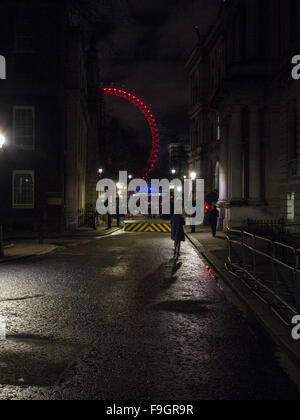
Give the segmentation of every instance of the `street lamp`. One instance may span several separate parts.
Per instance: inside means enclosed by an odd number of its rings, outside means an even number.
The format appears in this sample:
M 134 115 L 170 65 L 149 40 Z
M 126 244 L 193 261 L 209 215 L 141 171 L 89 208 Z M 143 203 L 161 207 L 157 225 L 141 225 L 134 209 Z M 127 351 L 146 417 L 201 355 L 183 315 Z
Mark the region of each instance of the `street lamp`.
M 130 181 L 133 177 L 131 176 L 133 175 L 130 175 L 128 177 Z
M 174 176 L 176 174 L 176 170 L 174 169 L 172 169 L 171 172 Z
M 191 172 L 190 177 L 192 180 L 193 181 L 195 181 L 197 177 L 197 176 L 196 172 Z
M 2 149 L 6 142 L 6 141 L 5 137 L 1 134 L 0 135 L 0 149 Z
M 103 169 L 99 169 L 98 171 L 101 176 L 103 173 Z

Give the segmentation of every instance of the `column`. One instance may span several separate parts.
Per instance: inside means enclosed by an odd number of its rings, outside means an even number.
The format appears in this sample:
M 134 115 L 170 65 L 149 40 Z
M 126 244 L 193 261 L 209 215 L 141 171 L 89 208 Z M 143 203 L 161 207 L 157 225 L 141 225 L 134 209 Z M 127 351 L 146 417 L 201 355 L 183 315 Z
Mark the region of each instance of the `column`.
M 224 120 L 221 123 L 221 130 L 220 165 L 220 179 L 219 183 L 220 187 L 219 188 L 220 196 L 219 201 L 222 202 L 227 202 L 228 200 L 228 151 L 229 147 L 228 142 L 228 127 Z
M 230 140 L 230 148 L 229 152 L 230 156 L 230 187 L 229 198 L 232 203 L 241 203 L 243 200 L 243 155 L 242 132 L 242 119 L 241 110 L 235 110 L 231 116 L 230 130 L 229 134 Z
M 261 146 L 260 129 L 260 116 L 259 107 L 250 107 L 249 124 L 249 165 L 249 204 L 254 204 L 252 205 L 260 204 L 262 200 L 262 181 L 261 176 L 262 164 L 261 160 L 262 154 Z

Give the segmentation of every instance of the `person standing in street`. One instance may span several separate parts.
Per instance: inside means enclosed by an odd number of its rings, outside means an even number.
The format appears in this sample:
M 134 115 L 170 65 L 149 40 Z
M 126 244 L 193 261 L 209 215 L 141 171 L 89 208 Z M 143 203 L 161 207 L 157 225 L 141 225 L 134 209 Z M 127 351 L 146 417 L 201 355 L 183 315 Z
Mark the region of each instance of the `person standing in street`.
M 216 237 L 217 231 L 218 220 L 220 216 L 219 209 L 218 211 L 217 206 L 213 206 L 215 207 L 211 210 L 209 217 L 210 224 L 212 229 L 212 233 L 213 237 Z
M 173 216 L 171 220 L 171 224 L 172 228 L 171 237 L 175 244 L 174 253 L 174 258 L 178 258 L 180 256 L 181 242 L 185 242 L 185 238 L 184 229 L 185 221 L 182 215 L 173 215 Z

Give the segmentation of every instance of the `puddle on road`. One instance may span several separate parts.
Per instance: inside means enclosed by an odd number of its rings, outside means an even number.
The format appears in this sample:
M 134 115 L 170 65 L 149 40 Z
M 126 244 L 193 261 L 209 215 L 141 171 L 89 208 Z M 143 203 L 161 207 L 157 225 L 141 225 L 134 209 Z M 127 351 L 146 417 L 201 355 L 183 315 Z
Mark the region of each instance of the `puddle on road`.
M 192 314 L 205 314 L 211 311 L 212 309 L 211 305 L 215 305 L 215 302 L 213 302 L 202 300 L 197 301 L 193 300 L 183 300 L 179 301 L 175 301 L 161 302 L 151 307 L 154 311 L 155 310 L 170 312 Z
M 7 340 L 0 343 L 0 384 L 4 385 L 19 386 L 51 386 L 56 384 L 59 380 L 63 373 L 78 354 L 82 350 L 82 346 L 62 342 L 58 342 L 43 338 L 32 336 L 25 337 L 19 336 L 10 336 Z

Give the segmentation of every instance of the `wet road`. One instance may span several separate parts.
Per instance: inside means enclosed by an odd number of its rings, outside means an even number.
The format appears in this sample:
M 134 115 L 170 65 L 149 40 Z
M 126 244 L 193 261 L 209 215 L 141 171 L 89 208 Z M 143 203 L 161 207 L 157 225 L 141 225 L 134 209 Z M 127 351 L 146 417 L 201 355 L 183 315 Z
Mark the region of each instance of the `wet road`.
M 8 339 L 0 343 L 0 399 L 201 399 L 243 399 L 293 400 L 300 399 L 296 387 L 280 367 L 277 360 L 276 351 L 255 325 L 247 320 L 225 295 L 222 287 L 207 270 L 195 250 L 186 242 L 182 249 L 182 255 L 176 263 L 172 259 L 172 244 L 167 235 L 155 234 L 125 234 L 121 233 L 75 248 L 70 248 L 47 257 L 0 266 L 0 313 L 7 321 Z

